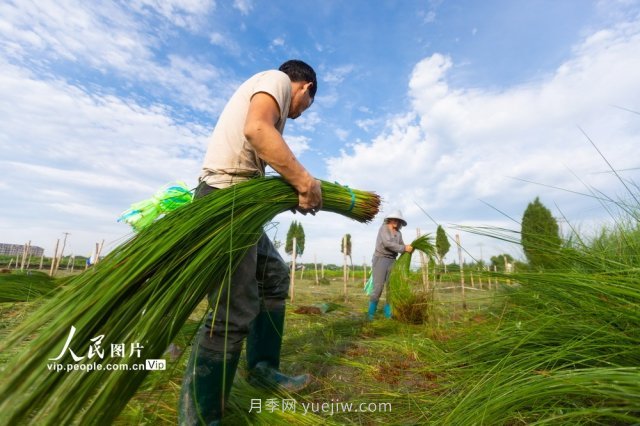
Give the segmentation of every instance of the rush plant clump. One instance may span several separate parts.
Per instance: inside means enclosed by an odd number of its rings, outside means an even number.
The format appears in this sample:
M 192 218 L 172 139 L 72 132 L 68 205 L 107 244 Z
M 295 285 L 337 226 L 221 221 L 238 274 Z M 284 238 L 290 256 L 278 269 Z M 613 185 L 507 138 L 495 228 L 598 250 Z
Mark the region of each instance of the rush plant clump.
M 429 295 L 422 292 L 418 292 L 413 289 L 410 280 L 410 268 L 412 253 L 405 252 L 398 259 L 394 265 L 389 278 L 389 290 L 390 302 L 392 306 L 394 318 L 404 322 L 415 324 L 420 324 L 426 322 L 428 315 L 429 302 L 430 300 Z M 421 251 L 430 257 L 435 256 L 435 248 L 429 235 L 423 235 L 412 242 L 411 245 L 415 250 Z

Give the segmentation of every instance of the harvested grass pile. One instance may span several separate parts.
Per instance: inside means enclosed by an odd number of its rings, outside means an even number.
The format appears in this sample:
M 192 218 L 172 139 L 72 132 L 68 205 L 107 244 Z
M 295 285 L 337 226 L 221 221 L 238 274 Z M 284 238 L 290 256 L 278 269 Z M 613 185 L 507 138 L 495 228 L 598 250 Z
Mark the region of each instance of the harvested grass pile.
M 26 302 L 46 295 L 50 295 L 57 287 L 56 282 L 46 274 L 41 272 L 27 271 L 29 272 L 17 272 L 4 274 L 0 274 L 0 302 Z
M 136 391 L 148 372 L 136 368 L 146 360 L 160 358 L 196 306 L 213 287 L 227 285 L 233 271 L 249 247 L 255 243 L 263 232 L 263 226 L 279 213 L 294 208 L 298 202 L 297 192 L 278 177 L 253 180 L 215 192 L 171 213 L 113 251 L 93 269 L 73 278 L 53 297 L 16 329 L 0 346 L 0 351 L 11 350 L 31 340 L 4 370 L 0 388 L 0 411 L 6 424 L 16 424 L 27 421 L 39 424 L 110 424 Z M 323 181 L 323 210 L 335 212 L 362 222 L 370 221 L 378 212 L 379 197 L 371 193 L 351 189 Z M 126 353 L 120 358 L 108 353 L 113 345 L 126 345 Z M 48 364 L 82 367 L 72 371 L 50 371 Z
M 423 291 L 419 291 L 412 294 L 401 303 L 393 306 L 393 316 L 400 321 L 410 324 L 422 324 L 427 322 L 430 304 L 432 300 L 429 294 L 428 294 Z
M 411 253 L 403 253 L 397 260 L 392 269 L 389 279 L 389 292 L 390 302 L 392 306 L 394 318 L 400 321 L 412 324 L 420 324 L 425 322 L 428 317 L 428 311 L 430 300 L 430 296 L 423 292 L 414 291 L 409 274 L 412 255 L 417 249 L 429 256 L 435 255 L 435 248 L 429 235 L 423 235 L 412 242 L 411 244 L 415 251 Z
M 321 315 L 339 309 L 340 305 L 333 303 L 328 302 L 319 303 L 311 306 L 301 306 L 297 308 L 294 312 L 299 314 L 316 315 Z

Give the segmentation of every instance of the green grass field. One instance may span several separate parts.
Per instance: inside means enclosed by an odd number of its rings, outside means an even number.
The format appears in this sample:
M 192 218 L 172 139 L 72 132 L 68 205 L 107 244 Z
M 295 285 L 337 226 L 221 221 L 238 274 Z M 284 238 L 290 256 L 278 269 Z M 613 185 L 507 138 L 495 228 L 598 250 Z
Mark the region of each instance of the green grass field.
M 283 350 L 282 370 L 289 374 L 311 373 L 314 378 L 312 385 L 299 395 L 273 395 L 251 387 L 244 380 L 245 372 L 242 364 L 232 392 L 231 405 L 226 421 L 230 424 L 272 424 L 276 423 L 313 424 L 325 422 L 339 424 L 403 424 L 426 421 L 430 403 L 449 388 L 450 376 L 442 367 L 450 340 L 464 338 L 464 334 L 495 320 L 492 307 L 498 304 L 494 291 L 475 291 L 468 295 L 467 311 L 463 309 L 451 290 L 435 291 L 435 301 L 430 311 L 434 317 L 425 325 L 409 325 L 383 318 L 381 307 L 375 320 L 371 322 L 364 320 L 368 297 L 362 292 L 362 278 L 348 282 L 348 298 L 345 302 L 343 281 L 337 277 L 329 280 L 330 284 L 315 285 L 315 281 L 307 278 L 296 281 L 295 303 L 289 303 Z M 167 371 L 152 372 L 118 419 L 116 424 L 177 424 L 177 400 L 189 350 L 189 342 L 207 309 L 204 300 L 177 337 L 173 351 L 166 353 Z M 38 303 L 37 299 L 20 303 L 0 303 L 0 316 L 3 325 L 0 332 L 4 335 L 25 318 Z M 294 400 L 295 407 L 274 409 L 272 413 L 264 407 L 259 414 L 251 405 L 258 399 L 263 406 L 271 398 Z M 332 309 L 326 313 L 319 313 L 323 303 L 329 303 Z M 452 283 L 440 283 L 441 287 L 450 287 Z M 11 355 L 4 353 L 2 358 L 5 362 Z
M 365 320 L 368 297 L 362 292 L 362 280 L 349 281 L 347 302 L 344 297 L 344 286 L 341 279 L 335 278 L 327 285 L 315 285 L 314 280 L 306 279 L 296 281 L 295 303 L 289 303 L 283 350 L 282 370 L 289 374 L 311 373 L 315 379 L 312 385 L 299 395 L 275 395 L 253 388 L 246 383 L 242 363 L 232 391 L 231 407 L 224 422 L 230 424 L 413 424 L 426 423 L 436 415 L 433 409 L 434 403 L 455 390 L 456 375 L 448 371 L 449 353 L 456 343 L 499 324 L 502 301 L 495 291 L 481 290 L 467 290 L 467 309 L 463 311 L 459 293 L 448 290 L 436 290 L 429 322 L 421 325 L 410 325 L 383 318 L 381 307 L 374 322 Z M 119 424 L 175 424 L 177 417 L 176 407 L 183 371 L 186 365 L 189 335 L 194 332 L 206 308 L 204 302 L 193 315 L 178 344 L 182 355 L 177 361 L 169 363 L 171 369 L 166 372 L 150 375 L 145 386 L 130 403 L 119 419 Z M 318 313 L 324 302 L 334 308 L 325 314 Z M 275 398 L 278 404 L 266 410 L 265 404 Z M 259 413 L 251 405 L 260 402 L 262 409 Z M 283 401 L 295 401 L 294 406 L 283 406 Z M 439 287 L 451 287 L 453 283 L 440 283 Z
M 538 424 L 581 425 L 640 424 L 640 233 L 638 221 L 621 221 L 614 229 L 605 229 L 593 238 L 575 238 L 555 254 L 557 268 L 540 271 L 519 271 L 513 274 L 475 274 L 474 285 L 468 277 L 463 301 L 459 274 L 444 276 L 426 292 L 418 271 L 404 277 L 414 295 L 421 296 L 426 320 L 416 325 L 382 317 L 382 306 L 373 322 L 365 319 L 368 299 L 363 292 L 363 276 L 358 274 L 348 283 L 346 299 L 340 271 L 333 271 L 318 285 L 311 270 L 296 280 L 294 301 L 288 307 L 281 368 L 286 374 L 312 373 L 314 380 L 308 388 L 296 395 L 272 394 L 248 385 L 243 360 L 236 378 L 224 424 L 234 425 L 311 425 L 324 424 L 371 425 L 456 424 L 465 425 L 519 425 Z M 203 300 L 187 320 L 165 355 L 167 370 L 151 372 L 114 422 L 119 425 L 169 425 L 177 423 L 177 401 L 193 335 L 206 313 L 206 304 Z M 5 274 L 0 285 L 0 339 L 4 340 L 55 292 L 65 291 L 66 278 L 50 280 L 43 274 Z M 29 342 L 22 340 L 0 352 L 0 367 L 3 377 L 10 374 L 6 367 Z

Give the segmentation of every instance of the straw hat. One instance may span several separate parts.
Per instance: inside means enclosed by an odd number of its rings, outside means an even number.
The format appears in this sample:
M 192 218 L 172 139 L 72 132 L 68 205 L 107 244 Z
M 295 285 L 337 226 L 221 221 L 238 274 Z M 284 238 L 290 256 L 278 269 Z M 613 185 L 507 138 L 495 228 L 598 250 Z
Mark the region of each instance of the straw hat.
M 390 219 L 394 219 L 399 220 L 402 224 L 403 226 L 407 226 L 407 222 L 404 219 L 401 211 L 400 210 L 396 210 L 389 214 L 385 217 L 385 223 Z

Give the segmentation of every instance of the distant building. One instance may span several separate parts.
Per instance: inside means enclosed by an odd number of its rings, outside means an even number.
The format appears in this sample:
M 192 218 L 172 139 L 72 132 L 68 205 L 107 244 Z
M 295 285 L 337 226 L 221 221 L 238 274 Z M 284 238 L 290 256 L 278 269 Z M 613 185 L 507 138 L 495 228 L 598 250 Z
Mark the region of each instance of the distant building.
M 0 255 L 13 256 L 21 256 L 23 253 L 25 245 L 21 244 L 12 244 L 0 243 Z M 31 256 L 39 257 L 43 255 L 44 249 L 40 247 L 36 246 L 31 246 L 29 252 Z

